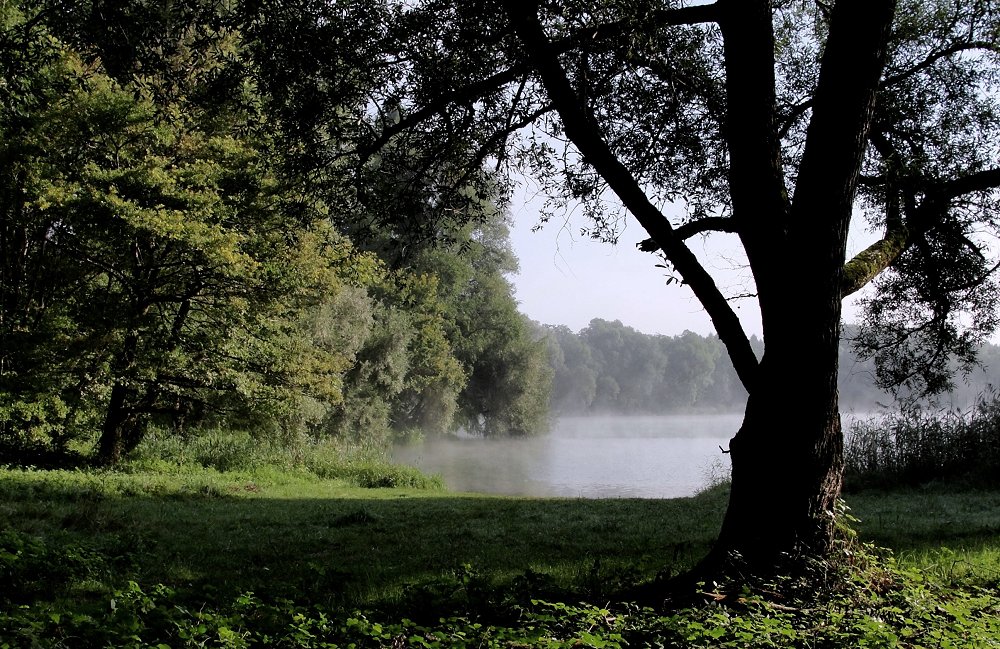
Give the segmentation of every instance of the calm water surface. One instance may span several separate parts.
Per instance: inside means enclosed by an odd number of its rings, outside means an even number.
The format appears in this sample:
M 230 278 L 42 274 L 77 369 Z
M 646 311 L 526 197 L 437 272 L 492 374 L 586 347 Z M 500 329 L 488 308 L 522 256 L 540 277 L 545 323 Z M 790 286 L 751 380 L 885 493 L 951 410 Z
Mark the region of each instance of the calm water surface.
M 442 476 L 449 487 L 454 490 L 519 495 L 601 498 L 618 497 L 663 498 L 689 496 L 703 488 L 722 466 L 728 467 L 728 460 L 719 447 L 725 448 L 742 421 L 742 414 L 701 415 L 563 418 L 557 421 L 548 435 L 521 440 L 447 439 L 428 439 L 421 443 L 395 448 L 394 460 Z

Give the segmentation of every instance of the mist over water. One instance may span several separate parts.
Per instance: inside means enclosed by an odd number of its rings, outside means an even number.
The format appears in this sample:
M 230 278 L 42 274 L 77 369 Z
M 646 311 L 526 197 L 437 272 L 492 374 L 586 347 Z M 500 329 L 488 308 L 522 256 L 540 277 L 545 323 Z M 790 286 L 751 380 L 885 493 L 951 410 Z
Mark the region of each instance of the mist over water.
M 722 466 L 728 468 L 728 460 L 722 452 L 742 422 L 742 414 L 717 415 L 621 416 L 568 417 L 557 420 L 548 435 L 522 439 L 429 438 L 420 443 L 394 448 L 394 460 L 443 477 L 449 488 L 459 491 L 516 495 L 596 498 L 666 498 L 690 496 L 705 487 Z

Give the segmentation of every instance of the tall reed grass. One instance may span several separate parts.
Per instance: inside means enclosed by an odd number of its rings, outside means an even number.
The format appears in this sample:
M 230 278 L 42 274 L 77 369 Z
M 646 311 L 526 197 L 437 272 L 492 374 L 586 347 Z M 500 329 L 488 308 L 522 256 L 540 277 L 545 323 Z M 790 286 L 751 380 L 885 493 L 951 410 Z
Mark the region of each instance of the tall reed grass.
M 1000 394 L 990 393 L 981 397 L 975 405 L 966 411 L 951 409 L 934 410 L 914 407 L 858 421 L 849 429 L 845 440 L 846 484 L 848 488 L 885 487 L 934 483 L 953 483 L 969 487 L 995 487 L 1000 485 Z

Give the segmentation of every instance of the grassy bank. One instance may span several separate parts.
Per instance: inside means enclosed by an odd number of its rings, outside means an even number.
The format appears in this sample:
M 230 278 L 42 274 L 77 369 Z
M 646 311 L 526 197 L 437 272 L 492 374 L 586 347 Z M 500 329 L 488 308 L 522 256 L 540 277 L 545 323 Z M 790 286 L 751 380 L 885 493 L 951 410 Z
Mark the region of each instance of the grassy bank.
M 22 531 L 60 544 L 94 548 L 102 555 L 130 549 L 128 563 L 116 566 L 108 578 L 162 583 L 189 592 L 265 590 L 277 596 L 306 597 L 312 602 L 379 605 L 400 600 L 406 589 L 471 566 L 495 583 L 529 573 L 545 574 L 545 582 L 568 591 L 592 591 L 595 596 L 618 581 L 689 567 L 706 549 L 716 530 L 724 502 L 722 493 L 681 500 L 545 500 L 454 494 L 438 489 L 361 488 L 302 475 L 267 472 L 221 472 L 205 469 L 173 474 L 0 471 L 0 527 Z

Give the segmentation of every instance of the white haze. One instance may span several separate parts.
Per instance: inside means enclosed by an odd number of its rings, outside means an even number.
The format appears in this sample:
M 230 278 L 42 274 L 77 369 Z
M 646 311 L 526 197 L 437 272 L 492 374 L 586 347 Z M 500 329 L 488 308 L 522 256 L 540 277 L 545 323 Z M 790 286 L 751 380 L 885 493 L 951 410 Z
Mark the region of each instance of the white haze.
M 395 448 L 394 459 L 443 477 L 448 487 L 452 490 L 530 496 L 599 498 L 668 498 L 690 496 L 705 488 L 714 480 L 728 474 L 728 462 L 722 451 L 738 428 L 742 418 L 740 414 L 717 415 L 619 416 L 570 417 L 557 420 L 549 434 L 520 439 L 442 438 L 430 437 L 419 443 Z

